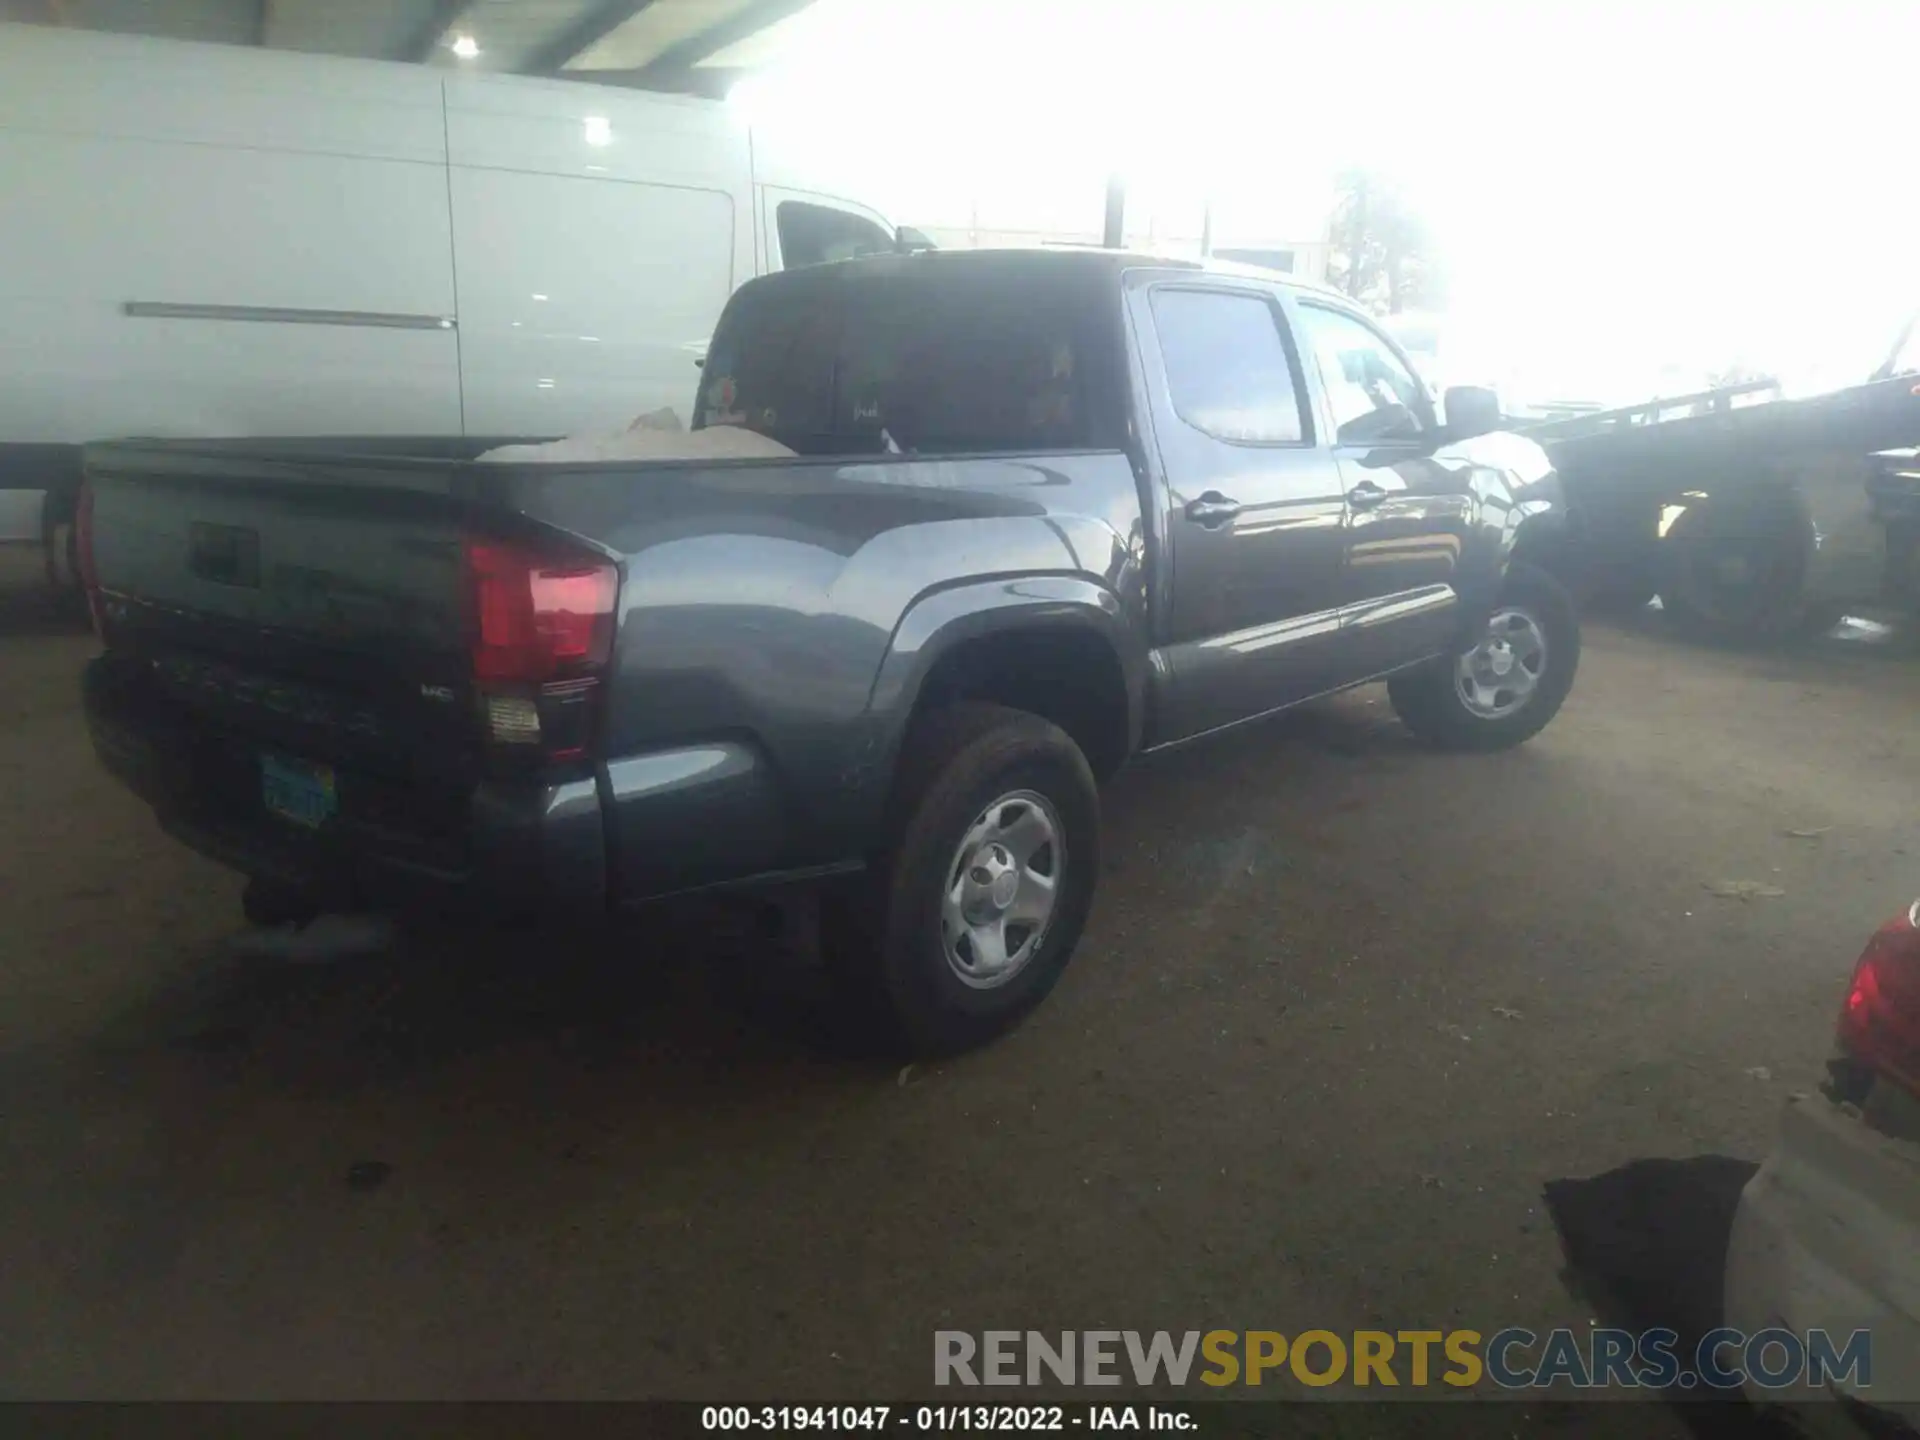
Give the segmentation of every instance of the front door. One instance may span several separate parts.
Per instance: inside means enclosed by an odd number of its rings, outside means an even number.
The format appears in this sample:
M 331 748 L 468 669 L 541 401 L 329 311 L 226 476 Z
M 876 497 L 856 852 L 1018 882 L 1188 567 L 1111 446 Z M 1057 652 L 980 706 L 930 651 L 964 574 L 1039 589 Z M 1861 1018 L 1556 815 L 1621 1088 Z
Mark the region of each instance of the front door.
M 1345 310 L 1301 300 L 1294 307 L 1300 332 L 1315 361 L 1347 501 L 1346 563 L 1342 583 L 1341 680 L 1352 682 L 1446 650 L 1462 623 L 1456 581 L 1474 530 L 1473 466 L 1437 452 L 1437 424 L 1424 388 L 1392 344 L 1366 320 Z
M 1316 447 L 1300 362 L 1276 294 L 1263 286 L 1168 280 L 1147 285 L 1133 297 L 1133 314 L 1142 338 L 1142 363 L 1170 497 L 1167 538 L 1172 582 L 1161 611 L 1153 744 L 1182 739 L 1289 704 L 1330 688 L 1335 672 L 1344 507 L 1340 473 L 1325 449 Z

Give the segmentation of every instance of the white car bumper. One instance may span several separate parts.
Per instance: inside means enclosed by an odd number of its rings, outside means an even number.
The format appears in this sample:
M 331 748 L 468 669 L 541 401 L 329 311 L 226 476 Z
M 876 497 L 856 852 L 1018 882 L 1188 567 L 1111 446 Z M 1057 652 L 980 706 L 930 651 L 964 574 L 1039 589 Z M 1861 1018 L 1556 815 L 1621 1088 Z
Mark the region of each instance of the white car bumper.
M 1756 1403 L 1800 1405 L 1841 1394 L 1920 1423 L 1920 1144 L 1882 1134 L 1849 1111 L 1816 1096 L 1791 1103 L 1784 1112 L 1779 1145 L 1744 1189 L 1730 1236 L 1725 1283 L 1725 1324 L 1750 1334 L 1774 1326 L 1799 1333 L 1824 1328 L 1839 1346 L 1857 1329 L 1871 1334 L 1871 1372 L 1865 1385 L 1844 1377 L 1823 1389 L 1747 1390 Z M 1832 1421 L 1841 1413 L 1830 1404 L 1821 1407 Z

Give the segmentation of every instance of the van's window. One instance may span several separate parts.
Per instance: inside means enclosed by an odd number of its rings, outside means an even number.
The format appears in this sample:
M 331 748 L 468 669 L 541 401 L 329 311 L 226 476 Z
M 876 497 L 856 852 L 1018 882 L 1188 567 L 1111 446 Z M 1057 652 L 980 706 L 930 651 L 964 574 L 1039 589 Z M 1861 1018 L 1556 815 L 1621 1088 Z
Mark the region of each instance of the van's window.
M 1297 371 L 1282 337 L 1279 317 L 1270 301 L 1253 294 L 1181 288 L 1157 288 L 1151 294 L 1152 309 L 1174 409 L 1183 420 L 1213 437 L 1233 443 L 1299 443 L 1305 433 Z
M 1377 331 L 1351 315 L 1313 305 L 1300 306 L 1301 327 L 1315 356 L 1328 395 L 1338 442 L 1356 444 L 1418 437 L 1428 405 L 1418 380 Z
M 1104 313 L 1096 293 L 1051 273 L 931 264 L 917 258 L 850 271 L 825 270 L 760 282 L 736 295 L 716 336 L 702 383 L 698 424 L 744 424 L 803 453 L 981 454 L 1120 447 L 1107 354 L 1090 329 Z
M 844 210 L 798 201 L 781 201 L 776 208 L 776 222 L 783 269 L 787 269 L 868 255 L 888 253 L 893 249 L 893 239 L 884 228 L 866 218 Z

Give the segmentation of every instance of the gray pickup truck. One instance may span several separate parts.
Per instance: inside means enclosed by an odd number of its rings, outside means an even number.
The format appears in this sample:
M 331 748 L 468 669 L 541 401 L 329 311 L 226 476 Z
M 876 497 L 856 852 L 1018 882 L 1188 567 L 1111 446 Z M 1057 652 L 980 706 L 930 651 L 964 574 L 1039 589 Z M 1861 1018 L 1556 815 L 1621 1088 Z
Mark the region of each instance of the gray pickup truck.
M 1449 391 L 1444 423 L 1395 344 L 1340 298 L 1266 274 L 1102 251 L 924 253 L 830 264 L 752 281 L 728 305 L 697 381 L 695 427 L 745 426 L 792 449 L 795 458 L 542 464 L 476 463 L 492 440 L 124 441 L 87 450 L 80 562 L 104 650 L 85 673 L 85 708 L 98 754 L 181 840 L 246 873 L 255 919 L 327 907 L 479 906 L 597 914 L 696 889 L 820 881 L 823 948 L 850 1004 L 896 1041 L 929 1053 L 981 1042 L 1035 1006 L 1062 973 L 1087 920 L 1100 867 L 1097 782 L 1126 761 L 1377 678 L 1412 731 L 1438 745 L 1493 750 L 1526 740 L 1554 716 L 1574 679 L 1580 636 L 1569 600 L 1527 557 L 1556 541 L 1559 484 L 1538 446 L 1502 432 L 1486 392 Z

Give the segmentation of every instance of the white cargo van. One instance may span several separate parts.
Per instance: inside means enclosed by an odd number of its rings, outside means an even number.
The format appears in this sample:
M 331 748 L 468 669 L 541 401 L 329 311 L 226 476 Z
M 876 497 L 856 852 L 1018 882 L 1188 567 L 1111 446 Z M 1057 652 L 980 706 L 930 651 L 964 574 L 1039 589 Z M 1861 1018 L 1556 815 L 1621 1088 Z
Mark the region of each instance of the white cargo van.
M 697 380 L 695 364 L 732 289 L 765 271 L 891 247 L 894 233 L 880 215 L 821 180 L 780 167 L 771 144 L 722 103 L 576 83 L 0 24 L 0 539 L 42 534 L 41 488 L 63 491 L 77 442 L 110 437 L 411 433 L 548 436 L 615 426 L 658 406 L 686 411 Z

